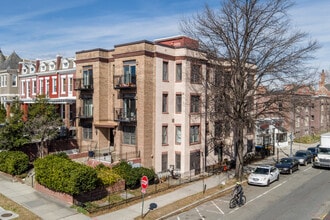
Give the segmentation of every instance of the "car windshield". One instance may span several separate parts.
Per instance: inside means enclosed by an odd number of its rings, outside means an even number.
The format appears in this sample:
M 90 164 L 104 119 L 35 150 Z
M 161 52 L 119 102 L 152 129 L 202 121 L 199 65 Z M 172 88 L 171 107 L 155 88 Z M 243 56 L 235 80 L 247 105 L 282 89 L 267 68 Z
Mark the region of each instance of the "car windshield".
M 296 152 L 295 156 L 300 157 L 305 157 L 306 155 L 306 153 L 304 152 Z
M 284 158 L 280 160 L 280 163 L 287 164 L 292 162 L 292 159 L 290 158 Z
M 326 154 L 330 155 L 330 148 L 319 148 L 319 154 Z
M 308 148 L 308 150 L 309 150 L 313 153 L 317 152 L 316 151 L 316 148 Z
M 267 168 L 257 167 L 255 171 L 252 173 L 259 174 L 263 174 L 267 175 L 269 173 L 269 169 Z

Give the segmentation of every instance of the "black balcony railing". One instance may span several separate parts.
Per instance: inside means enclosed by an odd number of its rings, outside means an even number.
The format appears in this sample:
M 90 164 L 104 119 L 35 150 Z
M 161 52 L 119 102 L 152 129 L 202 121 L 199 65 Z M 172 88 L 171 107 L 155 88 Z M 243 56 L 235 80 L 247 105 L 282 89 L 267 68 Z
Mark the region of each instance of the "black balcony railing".
M 93 109 L 87 110 L 84 111 L 84 108 L 80 107 L 78 113 L 78 117 L 82 119 L 89 119 L 93 118 Z
M 127 74 L 125 75 L 120 75 L 114 76 L 114 88 L 119 89 L 132 88 L 136 88 L 136 75 Z
M 75 79 L 74 80 L 74 87 L 75 85 L 74 89 L 77 90 L 93 90 L 93 81 L 91 80 L 85 80 L 82 78 L 77 78 Z
M 136 109 L 128 109 L 120 108 L 116 108 L 114 112 L 115 112 L 115 116 L 114 117 L 115 121 L 124 122 L 136 122 Z

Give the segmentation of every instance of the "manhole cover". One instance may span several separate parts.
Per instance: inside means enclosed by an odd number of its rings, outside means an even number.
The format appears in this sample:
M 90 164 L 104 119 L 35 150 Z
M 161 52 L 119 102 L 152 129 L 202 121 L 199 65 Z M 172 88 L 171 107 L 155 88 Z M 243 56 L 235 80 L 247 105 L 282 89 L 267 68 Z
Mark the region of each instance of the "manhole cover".
M 9 217 L 13 215 L 12 213 L 5 213 L 0 215 L 2 216 L 0 217 Z

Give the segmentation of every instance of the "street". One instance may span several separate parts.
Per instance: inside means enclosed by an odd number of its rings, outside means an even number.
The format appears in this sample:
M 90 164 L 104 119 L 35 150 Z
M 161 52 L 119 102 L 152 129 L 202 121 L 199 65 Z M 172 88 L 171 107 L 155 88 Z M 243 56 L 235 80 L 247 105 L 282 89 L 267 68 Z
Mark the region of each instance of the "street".
M 309 220 L 313 218 L 319 218 L 329 211 L 330 203 L 330 169 L 314 169 L 310 164 L 308 166 L 300 166 L 300 170 L 290 175 L 281 174 L 279 181 L 273 183 L 268 187 L 244 185 L 244 193 L 247 198 L 247 203 L 241 207 L 233 209 L 229 209 L 229 201 L 231 197 L 229 194 L 223 197 L 207 202 L 188 211 L 167 219 L 174 220 L 198 219 L 225 220 L 235 219 L 240 220 L 272 220 L 287 220 L 304 219 Z

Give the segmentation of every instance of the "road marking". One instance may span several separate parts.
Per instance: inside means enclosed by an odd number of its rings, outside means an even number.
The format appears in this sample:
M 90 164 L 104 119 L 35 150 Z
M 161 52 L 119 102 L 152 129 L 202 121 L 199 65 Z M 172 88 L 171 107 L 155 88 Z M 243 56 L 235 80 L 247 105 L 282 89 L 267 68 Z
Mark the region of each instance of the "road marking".
M 180 220 L 179 214 L 177 217 L 177 220 Z
M 304 168 L 303 172 L 307 171 L 313 167 L 309 167 L 305 169 Z
M 197 208 L 197 206 L 195 209 L 201 218 L 203 220 L 205 219 L 201 214 Z
M 219 210 L 221 214 L 225 214 L 224 213 L 220 208 L 220 207 L 217 206 L 214 202 L 213 200 L 212 203 L 218 210 Z
M 286 180 L 287 181 L 283 181 L 283 182 L 268 190 L 254 198 L 250 200 L 245 204 L 247 204 L 254 201 L 255 200 L 265 195 L 271 191 L 279 187 L 288 181 Z

